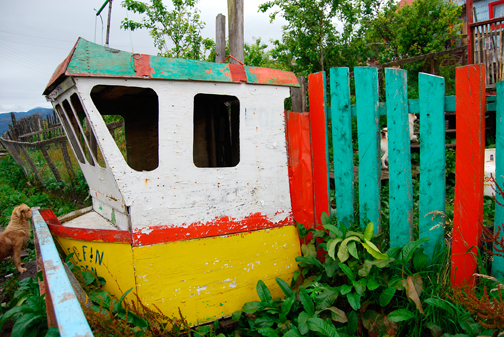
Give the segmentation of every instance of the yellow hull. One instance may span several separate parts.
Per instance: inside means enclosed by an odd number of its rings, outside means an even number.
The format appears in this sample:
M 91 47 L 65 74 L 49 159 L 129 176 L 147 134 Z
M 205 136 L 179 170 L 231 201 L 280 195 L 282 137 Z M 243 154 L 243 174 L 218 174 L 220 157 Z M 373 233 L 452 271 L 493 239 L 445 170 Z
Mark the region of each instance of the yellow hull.
M 270 289 L 274 298 L 283 296 L 274 278 L 282 278 L 289 283 L 294 271 L 298 269 L 295 258 L 301 254 L 298 233 L 294 225 L 281 227 L 229 235 L 164 243 L 149 246 L 133 247 L 127 243 L 115 243 L 88 241 L 57 237 L 57 241 L 66 252 L 75 252 L 72 262 L 87 269 L 94 270 L 108 281 L 103 288 L 118 297 L 128 289 L 134 288 L 128 298 L 135 299 L 134 291 L 143 303 L 154 310 L 153 303 L 167 316 L 177 315 L 179 307 L 191 326 L 231 315 L 235 311 L 241 309 L 244 303 L 259 300 L 255 288 L 258 281 L 263 280 Z

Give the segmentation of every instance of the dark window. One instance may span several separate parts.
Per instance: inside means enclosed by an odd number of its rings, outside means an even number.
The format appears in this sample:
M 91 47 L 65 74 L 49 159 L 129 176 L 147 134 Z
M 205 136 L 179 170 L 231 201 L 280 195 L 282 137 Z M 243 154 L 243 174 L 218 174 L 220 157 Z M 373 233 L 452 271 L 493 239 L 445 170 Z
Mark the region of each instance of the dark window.
M 201 94 L 197 94 L 194 98 L 194 125 L 193 148 L 193 161 L 195 166 L 203 168 L 208 167 L 234 167 L 240 162 L 239 129 L 239 124 L 240 106 L 239 101 L 235 96 Z
M 157 168 L 159 163 L 159 144 L 158 140 L 159 136 L 159 109 L 158 96 L 152 89 L 135 87 L 99 85 L 93 88 L 91 92 L 91 97 L 95 105 L 107 124 L 111 122 L 117 122 L 124 121 L 123 129 L 116 130 L 115 136 L 116 144 L 126 150 L 121 151 L 125 157 L 126 161 L 131 168 L 138 171 L 151 171 Z

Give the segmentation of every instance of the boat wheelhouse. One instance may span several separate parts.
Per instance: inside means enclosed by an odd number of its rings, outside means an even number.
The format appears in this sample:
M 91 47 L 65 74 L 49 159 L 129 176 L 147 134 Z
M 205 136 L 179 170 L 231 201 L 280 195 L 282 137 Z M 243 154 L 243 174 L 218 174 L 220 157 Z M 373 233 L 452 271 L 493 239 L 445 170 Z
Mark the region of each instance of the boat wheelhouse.
M 51 211 L 40 211 L 64 252 L 73 253 L 74 264 L 93 271 L 106 279 L 105 289 L 118 296 L 132 288 L 129 299 L 139 298 L 146 306 L 154 305 L 167 315 L 181 311 L 190 324 L 202 323 L 232 314 L 248 301 L 258 300 L 255 290 L 258 280 L 263 280 L 278 298 L 282 294 L 275 281 L 277 277 L 289 281 L 297 267 L 294 258 L 300 255 L 299 239 L 294 222 L 290 196 L 284 108 L 284 99 L 289 96 L 289 88 L 299 86 L 296 77 L 290 72 L 248 66 L 159 57 L 130 53 L 98 45 L 80 38 L 67 58 L 57 69 L 44 92 L 55 108 L 90 189 L 92 210 L 60 224 Z M 119 127 L 111 131 L 111 123 Z

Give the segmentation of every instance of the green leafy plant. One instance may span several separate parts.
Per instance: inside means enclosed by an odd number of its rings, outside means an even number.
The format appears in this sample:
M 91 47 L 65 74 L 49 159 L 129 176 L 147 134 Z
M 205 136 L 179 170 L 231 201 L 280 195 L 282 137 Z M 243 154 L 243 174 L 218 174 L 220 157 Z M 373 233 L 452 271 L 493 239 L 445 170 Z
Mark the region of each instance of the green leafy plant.
M 36 279 L 31 278 L 27 278 L 19 282 L 19 288 L 15 293 L 13 298 L 8 305 L 8 310 L 0 316 L 0 331 L 9 318 L 15 321 L 12 331 L 12 337 L 59 336 L 58 329 L 54 328 L 48 329 L 47 327 L 46 308 L 44 295 L 40 295 L 38 280 L 43 279 L 40 271 Z

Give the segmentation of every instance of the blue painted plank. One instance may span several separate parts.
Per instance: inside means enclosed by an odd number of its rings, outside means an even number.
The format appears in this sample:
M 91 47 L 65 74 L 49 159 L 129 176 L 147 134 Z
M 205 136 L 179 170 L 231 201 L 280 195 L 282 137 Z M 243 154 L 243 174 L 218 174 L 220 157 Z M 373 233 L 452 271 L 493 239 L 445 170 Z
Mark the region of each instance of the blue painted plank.
M 381 183 L 380 176 L 381 170 L 379 132 L 379 117 L 378 84 L 378 74 L 376 68 L 366 67 L 356 67 L 354 70 L 356 90 L 357 124 L 358 130 L 359 158 L 359 209 L 361 226 L 365 226 L 370 221 L 374 223 L 376 232 L 380 231 L 381 223 L 380 200 L 380 189 Z
M 419 205 L 419 238 L 427 237 L 431 240 L 423 244 L 424 250 L 431 260 L 435 251 L 436 245 L 440 244 L 438 249 L 442 249 L 444 245 L 444 219 L 441 214 L 445 214 L 445 199 L 446 189 L 445 170 L 446 166 L 445 141 L 445 118 L 444 114 L 445 102 L 445 78 L 422 73 L 419 76 L 420 102 L 420 184 Z
M 412 239 L 413 211 L 413 201 L 411 167 L 411 154 L 408 115 L 407 84 L 407 72 L 404 70 L 387 68 L 385 71 L 386 91 L 389 164 L 389 210 L 390 242 L 391 247 L 405 245 Z
M 496 178 L 497 185 L 504 189 L 504 82 L 499 82 L 496 86 L 497 93 L 496 114 Z M 496 255 L 493 257 L 492 270 L 492 275 L 501 281 L 504 277 L 504 258 Z M 501 206 L 496 203 L 494 227 L 495 234 L 498 228 L 501 228 L 501 236 L 504 235 L 504 206 Z M 504 197 L 496 192 L 496 200 L 500 203 L 504 205 Z
M 47 225 L 37 209 L 32 209 L 33 217 L 33 228 L 36 233 L 39 243 L 42 260 L 44 267 L 46 280 L 54 307 L 54 311 L 58 325 L 59 332 L 62 337 L 74 337 L 79 336 L 92 337 L 93 334 L 91 330 L 68 278 Z
M 331 110 L 332 126 L 333 156 L 336 208 L 338 223 L 342 222 L 345 226 L 349 227 L 353 223 L 354 205 L 354 188 L 353 155 L 351 113 L 349 68 L 331 68 L 330 73 Z

